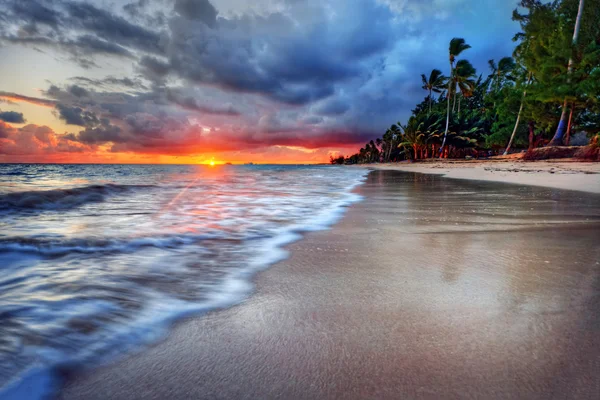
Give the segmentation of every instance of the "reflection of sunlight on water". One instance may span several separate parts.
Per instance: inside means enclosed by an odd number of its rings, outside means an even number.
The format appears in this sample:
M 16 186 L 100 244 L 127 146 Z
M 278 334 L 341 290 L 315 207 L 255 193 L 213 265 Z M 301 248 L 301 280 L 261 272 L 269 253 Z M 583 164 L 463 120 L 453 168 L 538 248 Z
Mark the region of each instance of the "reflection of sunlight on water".
M 229 304 L 242 296 L 248 288 L 247 278 L 255 268 L 263 267 L 278 253 L 273 243 L 286 243 L 294 226 L 304 226 L 316 216 L 314 225 L 321 227 L 345 204 L 357 200 L 348 191 L 367 173 L 362 170 L 330 168 L 327 173 L 320 172 L 324 167 L 291 168 L 256 166 L 117 166 L 97 165 L 93 166 L 8 166 L 10 172 L 24 167 L 24 174 L 38 177 L 20 178 L 21 192 L 35 192 L 41 207 L 16 210 L 0 221 L 1 232 L 9 235 L 0 238 L 0 247 L 15 249 L 14 259 L 0 251 L 0 266 L 11 266 L 1 283 L 14 279 L 13 273 L 18 275 L 18 284 L 0 289 L 0 315 L 6 316 L 0 323 L 0 335 L 14 341 L 21 337 L 32 337 L 60 358 L 79 358 L 83 352 L 125 347 L 140 330 L 155 330 L 164 320 L 141 322 L 142 315 L 156 315 L 156 303 L 160 305 L 163 319 L 176 314 L 186 307 L 215 307 L 204 304 Z M 29 353 L 13 348 L 9 360 L 0 344 L 0 370 L 11 371 L 21 368 L 30 362 Z M 54 193 L 53 200 L 38 192 L 51 189 Z M 2 329 L 12 323 L 16 328 L 6 332 Z M 0 188 L 5 187 L 0 176 Z M 77 191 L 63 191 L 75 187 Z
M 600 210 L 597 196 L 550 189 L 446 179 L 430 175 L 372 172 L 363 190 L 370 191 L 370 203 L 364 212 L 375 214 L 371 218 L 383 221 L 383 232 L 394 232 L 394 238 L 390 243 L 400 257 L 391 263 L 388 254 L 373 262 L 373 255 L 367 261 L 373 264 L 389 265 L 381 284 L 384 289 L 401 293 L 399 303 L 402 309 L 415 310 L 418 320 L 430 321 L 427 328 L 443 323 L 447 348 L 458 354 L 477 354 L 475 346 L 479 346 L 483 355 L 493 355 L 505 366 L 536 348 L 535 361 L 551 354 L 553 359 L 544 365 L 555 365 L 556 343 L 567 339 L 574 346 L 565 352 L 566 360 L 570 360 L 572 350 L 586 345 L 594 331 L 585 324 L 597 324 L 597 303 L 592 300 L 594 289 L 588 290 L 597 274 L 593 267 L 600 254 L 596 236 L 600 222 Z M 466 337 L 478 340 L 464 340 L 466 352 L 456 351 L 456 344 Z M 569 331 L 583 334 L 583 339 L 569 337 Z M 523 365 L 528 374 L 531 365 Z M 379 242 L 372 247 L 386 245 Z M 379 302 L 373 309 L 381 307 Z

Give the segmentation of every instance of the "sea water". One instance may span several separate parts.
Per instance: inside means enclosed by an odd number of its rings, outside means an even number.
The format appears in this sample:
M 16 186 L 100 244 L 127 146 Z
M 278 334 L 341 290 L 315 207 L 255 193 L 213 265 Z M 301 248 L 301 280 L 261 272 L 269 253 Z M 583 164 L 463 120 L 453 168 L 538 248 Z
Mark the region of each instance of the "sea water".
M 364 169 L 328 166 L 274 166 L 72 165 L 0 164 L 0 398 L 39 398 L 52 391 L 58 368 L 96 365 L 159 338 L 175 318 L 235 304 L 250 293 L 252 274 L 287 256 L 282 246 L 299 238 L 302 232 L 327 228 L 339 218 L 344 207 L 361 198 L 351 190 L 367 177 Z

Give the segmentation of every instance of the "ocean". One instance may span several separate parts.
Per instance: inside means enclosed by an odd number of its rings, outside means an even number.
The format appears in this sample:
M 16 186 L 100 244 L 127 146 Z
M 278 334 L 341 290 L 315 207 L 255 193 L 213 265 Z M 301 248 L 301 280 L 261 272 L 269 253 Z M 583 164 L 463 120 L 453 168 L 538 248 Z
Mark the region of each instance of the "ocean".
M 165 335 L 170 324 L 178 318 L 236 304 L 252 292 L 251 278 L 258 271 L 286 257 L 283 246 L 300 238 L 303 232 L 325 229 L 341 216 L 345 207 L 361 199 L 352 189 L 366 179 L 367 170 L 332 166 L 226 165 L 212 167 L 191 165 L 66 165 L 0 164 L 0 366 L 0 398 L 40 398 L 54 389 L 58 369 L 94 366 L 141 347 Z

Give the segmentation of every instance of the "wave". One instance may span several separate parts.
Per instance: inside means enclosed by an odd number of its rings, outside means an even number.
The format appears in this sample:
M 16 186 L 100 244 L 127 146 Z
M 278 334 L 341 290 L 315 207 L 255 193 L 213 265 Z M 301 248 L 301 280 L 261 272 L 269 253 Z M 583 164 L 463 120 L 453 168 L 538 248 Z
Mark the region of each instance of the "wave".
M 111 239 L 95 238 L 72 238 L 68 239 L 56 238 L 17 237 L 5 238 L 0 238 L 0 253 L 7 252 L 16 252 L 36 254 L 36 255 L 57 257 L 71 253 L 81 253 L 85 254 L 96 253 L 116 253 L 121 252 L 125 253 L 134 252 L 139 249 L 144 247 L 169 248 L 175 248 L 184 245 L 196 243 L 203 240 L 216 239 L 222 239 L 221 235 L 213 234 L 186 234 L 184 235 L 167 235 L 160 237 L 144 237 Z
M 66 189 L 59 189 L 40 191 L 30 191 L 9 193 L 0 195 L 0 211 L 25 210 L 64 210 L 80 206 L 89 203 L 94 203 L 103 202 L 106 196 L 122 193 L 135 188 L 148 187 L 152 187 L 152 185 L 130 185 L 108 184 L 97 184 L 83 187 Z
M 252 277 L 258 272 L 287 257 L 286 245 L 302 238 L 304 233 L 326 229 L 339 220 L 348 206 L 362 199 L 353 189 L 365 180 L 367 171 L 340 170 L 350 177 L 333 191 L 329 186 L 330 179 L 322 179 L 324 201 L 313 201 L 320 191 L 298 194 L 282 204 L 267 202 L 271 207 L 285 207 L 285 222 L 264 224 L 263 203 L 233 202 L 226 207 L 246 207 L 258 213 L 242 216 L 257 224 L 237 229 L 221 229 L 218 225 L 206 224 L 204 229 L 196 230 L 197 226 L 178 233 L 152 233 L 132 229 L 121 232 L 120 237 L 95 237 L 92 231 L 89 237 L 83 236 L 72 238 L 44 233 L 38 235 L 0 238 L 0 253 L 4 252 L 7 259 L 13 256 L 12 252 L 32 254 L 43 258 L 44 274 L 52 264 L 61 272 L 77 264 L 79 257 L 54 262 L 51 258 L 73 253 L 99 253 L 100 258 L 112 253 L 125 253 L 114 258 L 126 261 L 127 268 L 108 271 L 95 270 L 91 261 L 85 264 L 96 277 L 91 281 L 85 278 L 89 274 L 81 274 L 81 280 L 69 273 L 65 285 L 56 275 L 52 284 L 71 291 L 63 291 L 59 303 L 43 299 L 43 305 L 29 304 L 30 300 L 22 301 L 32 309 L 23 313 L 28 318 L 37 318 L 37 309 L 44 309 L 43 318 L 54 321 L 57 315 L 56 330 L 33 332 L 57 339 L 27 352 L 22 351 L 7 361 L 20 360 L 7 368 L 4 383 L 0 356 L 0 398 L 26 398 L 39 399 L 53 395 L 60 385 L 61 371 L 73 368 L 90 368 L 113 360 L 122 354 L 138 350 L 166 335 L 172 323 L 180 318 L 238 304 L 253 291 Z M 14 274 L 19 280 L 25 276 L 34 277 L 30 286 L 38 285 L 51 293 L 57 288 L 45 286 L 46 280 L 36 278 L 35 261 L 29 265 L 15 264 Z M 241 217 L 225 213 L 217 218 L 235 222 Z M 78 330 L 78 321 L 88 321 L 94 329 Z M 145 247 L 170 249 L 166 251 L 143 251 Z M 190 223 L 203 215 L 190 213 Z M 138 251 L 144 257 L 128 254 Z M 126 232 L 137 232 L 132 236 L 126 236 Z M 14 280 L 4 284 L 15 285 Z

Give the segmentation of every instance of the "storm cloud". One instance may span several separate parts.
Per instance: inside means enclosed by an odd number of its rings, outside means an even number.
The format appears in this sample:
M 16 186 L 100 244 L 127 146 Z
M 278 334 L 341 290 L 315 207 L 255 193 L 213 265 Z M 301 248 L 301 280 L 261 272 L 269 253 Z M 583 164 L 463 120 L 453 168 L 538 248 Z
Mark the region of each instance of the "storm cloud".
M 485 74 L 488 59 L 510 55 L 511 39 L 517 28 L 509 19 L 517 1 L 477 0 L 260 0 L 250 3 L 240 0 L 214 1 L 204 0 L 121 0 L 109 8 L 104 0 L 28 0 L 7 0 L 6 15 L 0 31 L 0 44 L 46 49 L 89 71 L 58 82 L 48 75 L 51 83 L 40 98 L 11 92 L 0 92 L 0 98 L 53 107 L 55 115 L 72 129 L 68 139 L 86 146 L 109 145 L 116 151 L 181 153 L 283 146 L 296 146 L 311 149 L 358 144 L 383 133 L 390 124 L 406 119 L 414 105 L 428 94 L 421 89 L 420 75 L 436 67 L 446 71 L 448 41 L 455 36 L 463 37 L 474 47 L 463 55 Z M 477 16 L 494 8 L 497 17 L 484 21 Z M 103 68 L 110 68 L 110 74 L 102 75 Z

